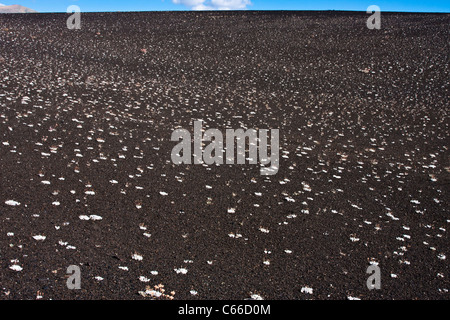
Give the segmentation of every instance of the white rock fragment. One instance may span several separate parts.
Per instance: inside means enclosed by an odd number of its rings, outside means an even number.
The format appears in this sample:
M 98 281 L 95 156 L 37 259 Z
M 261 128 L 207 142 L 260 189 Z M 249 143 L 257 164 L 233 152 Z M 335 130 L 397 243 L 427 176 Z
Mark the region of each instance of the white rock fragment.
M 311 294 L 313 294 L 313 289 L 307 286 L 303 287 L 302 286 L 301 291 L 302 293 Z
M 84 215 L 80 215 L 79 218 L 81 220 L 85 220 L 85 221 L 89 220 L 98 221 L 104 219 L 100 216 L 96 215 L 89 215 L 91 216 Z
M 11 206 L 19 206 L 20 204 L 21 203 L 13 200 L 8 200 L 4 202 L 6 203 L 4 204 Z
M 174 269 L 174 271 L 178 274 L 187 274 L 188 270 L 185 268 L 180 268 L 178 269 Z
M 148 296 L 150 296 L 154 298 L 158 298 L 163 294 L 159 291 L 153 290 L 146 290 L 145 292 L 143 291 L 139 291 L 139 295 L 140 294 L 145 297 Z
M 389 212 L 390 213 L 386 213 L 387 216 L 391 218 L 391 219 L 396 221 L 400 219 L 394 216 L 394 215 Z
M 263 297 L 257 294 L 252 294 L 251 292 L 250 298 L 253 300 L 264 300 Z
M 150 279 L 149 279 L 144 276 L 140 276 L 139 279 L 141 282 L 150 282 Z
M 14 271 L 18 271 L 17 272 L 24 270 L 23 269 L 21 266 L 17 265 L 12 265 L 8 268 Z
M 143 260 L 143 256 L 140 255 L 136 253 L 135 252 L 132 256 L 132 259 L 139 261 L 142 261 Z

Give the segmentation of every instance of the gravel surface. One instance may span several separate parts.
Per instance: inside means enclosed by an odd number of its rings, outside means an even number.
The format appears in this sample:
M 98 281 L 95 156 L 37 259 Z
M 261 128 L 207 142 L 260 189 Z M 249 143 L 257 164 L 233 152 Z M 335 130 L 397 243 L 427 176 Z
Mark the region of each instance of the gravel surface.
M 82 30 L 68 30 L 66 24 L 67 14 L 0 15 L 0 299 L 449 299 L 449 292 L 449 117 L 449 14 L 382 14 L 382 30 L 368 30 L 366 13 L 298 12 L 177 13 L 105 13 L 82 14 Z M 258 165 L 173 165 L 171 133 L 177 128 L 193 129 L 193 121 L 202 118 L 204 128 L 280 129 L 280 169 L 276 175 L 261 176 Z M 81 290 L 68 290 L 66 269 L 73 264 L 81 267 Z M 377 263 L 381 271 L 381 290 L 367 290 L 368 265 Z

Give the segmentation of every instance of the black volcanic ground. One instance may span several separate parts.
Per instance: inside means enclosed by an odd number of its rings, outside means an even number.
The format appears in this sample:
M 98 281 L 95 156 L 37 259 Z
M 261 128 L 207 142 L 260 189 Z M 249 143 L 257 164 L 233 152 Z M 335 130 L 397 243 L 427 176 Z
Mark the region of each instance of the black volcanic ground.
M 244 299 L 261 297 L 265 299 L 449 299 L 449 291 L 449 90 L 449 14 L 382 14 L 382 30 L 368 30 L 366 13 L 260 13 L 256 12 L 204 13 L 138 13 L 82 14 L 82 30 L 67 30 L 65 14 L 0 15 L 0 299 L 162 299 Z M 175 127 L 193 131 L 193 120 L 203 119 L 205 128 L 280 129 L 280 171 L 274 176 L 260 176 L 259 165 L 174 165 L 169 154 L 176 143 L 169 140 Z M 381 268 L 382 290 L 368 290 L 366 268 L 374 262 Z M 80 265 L 82 276 L 81 290 L 67 290 L 67 266 Z

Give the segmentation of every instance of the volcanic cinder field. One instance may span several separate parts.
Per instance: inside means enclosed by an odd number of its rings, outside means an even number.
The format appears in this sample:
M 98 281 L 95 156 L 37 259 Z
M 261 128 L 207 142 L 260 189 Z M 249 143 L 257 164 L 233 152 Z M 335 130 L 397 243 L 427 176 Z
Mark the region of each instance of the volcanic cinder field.
M 382 14 L 381 30 L 366 28 L 367 13 L 331 12 L 182 12 L 174 13 L 81 13 L 81 30 L 69 30 L 66 25 L 68 14 L 0 14 L 0 299 L 435 299 L 449 299 L 449 104 L 449 14 Z M 261 176 L 259 165 L 175 165 L 171 159 L 171 132 L 180 127 L 192 132 L 194 120 L 203 120 L 203 129 L 280 129 L 280 168 L 276 175 Z M 366 269 L 376 263 L 381 269 L 381 290 L 368 290 Z M 79 265 L 81 272 L 81 290 L 69 290 L 66 285 L 69 265 Z

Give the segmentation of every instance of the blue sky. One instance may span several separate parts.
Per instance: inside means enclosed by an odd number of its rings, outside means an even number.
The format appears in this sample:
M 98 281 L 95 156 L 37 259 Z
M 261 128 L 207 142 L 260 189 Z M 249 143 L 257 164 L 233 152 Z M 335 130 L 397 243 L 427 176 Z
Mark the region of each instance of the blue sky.
M 0 3 L 5 5 L 18 4 L 31 8 L 40 12 L 65 12 L 68 6 L 73 5 L 78 5 L 82 12 L 99 11 L 169 11 L 173 10 L 232 9 L 265 10 L 351 10 L 364 11 L 371 5 L 378 5 L 382 11 L 430 12 L 450 12 L 450 0 L 431 0 L 427 1 L 419 0 L 370 0 L 366 1 L 346 0 L 338 1 L 316 0 L 312 1 L 298 0 L 0 0 Z

